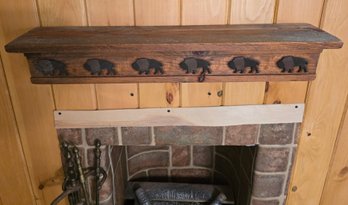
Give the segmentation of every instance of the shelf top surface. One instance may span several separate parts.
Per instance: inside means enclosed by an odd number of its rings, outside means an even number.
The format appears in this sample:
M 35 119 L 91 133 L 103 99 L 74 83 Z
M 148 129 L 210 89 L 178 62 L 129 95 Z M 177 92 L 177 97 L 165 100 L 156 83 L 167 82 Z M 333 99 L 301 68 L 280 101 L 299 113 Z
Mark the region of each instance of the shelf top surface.
M 248 49 L 257 47 L 261 50 L 271 49 L 273 45 L 277 49 L 287 48 L 310 49 L 341 48 L 343 44 L 338 38 L 318 28 L 308 24 L 256 24 L 252 25 L 232 25 L 186 26 L 165 26 L 125 27 L 115 27 L 111 26 L 103 27 L 41 27 L 35 28 L 17 38 L 11 42 L 5 47 L 8 52 L 33 53 L 88 52 L 105 52 L 119 50 L 167 51 L 212 50 L 232 50 L 236 48 L 241 48 Z

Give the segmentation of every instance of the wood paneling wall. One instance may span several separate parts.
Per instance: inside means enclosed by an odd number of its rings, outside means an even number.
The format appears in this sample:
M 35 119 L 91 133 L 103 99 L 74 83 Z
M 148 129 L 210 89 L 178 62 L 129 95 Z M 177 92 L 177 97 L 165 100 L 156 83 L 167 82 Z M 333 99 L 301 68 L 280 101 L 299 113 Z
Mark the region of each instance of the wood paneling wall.
M 231 24 L 250 23 L 303 22 L 311 23 L 337 35 L 348 44 L 348 16 L 345 10 L 348 6 L 346 0 L 246 0 L 92 0 L 0 0 L 0 52 L 3 64 L 0 70 L 1 90 L 0 101 L 1 119 L 0 160 L 5 161 L 10 157 L 17 163 L 1 164 L 0 170 L 4 175 L 13 173 L 18 181 L 16 190 L 23 192 L 23 197 L 16 197 L 3 188 L 14 183 L 11 177 L 1 178 L 0 197 L 0 204 L 48 204 L 60 191 L 60 183 L 48 185 L 41 191 L 38 186 L 55 175 L 61 167 L 58 142 L 53 123 L 53 109 L 79 109 L 89 110 L 104 109 L 162 107 L 180 107 L 234 105 L 271 103 L 295 103 L 306 102 L 306 109 L 297 158 L 294 168 L 287 204 L 294 205 L 300 204 L 311 205 L 324 204 L 344 204 L 348 201 L 346 175 L 347 175 L 345 146 L 348 142 L 346 128 L 347 118 L 337 144 L 338 149 L 334 152 L 336 138 L 344 110 L 348 88 L 348 53 L 346 44 L 342 50 L 324 52 L 321 57 L 317 79 L 311 83 L 304 82 L 208 83 L 119 84 L 57 85 L 32 85 L 29 80 L 29 75 L 26 61 L 22 55 L 5 53 L 3 46 L 18 35 L 36 26 L 82 25 L 87 26 L 124 25 L 128 26 L 153 25 Z M 341 193 L 338 198 L 334 197 L 334 193 Z M 330 167 L 329 174 L 325 184 L 326 176 Z
M 14 114 L 9 94 L 9 91 L 6 82 L 2 63 L 0 57 L 0 129 L 0 157 L 1 155 L 0 171 L 1 175 L 0 180 L 0 204 L 34 204 L 35 202 L 27 165 L 24 156 Z M 18 193 L 21 193 L 21 197 L 18 199 Z M 13 184 L 9 184 L 10 181 Z

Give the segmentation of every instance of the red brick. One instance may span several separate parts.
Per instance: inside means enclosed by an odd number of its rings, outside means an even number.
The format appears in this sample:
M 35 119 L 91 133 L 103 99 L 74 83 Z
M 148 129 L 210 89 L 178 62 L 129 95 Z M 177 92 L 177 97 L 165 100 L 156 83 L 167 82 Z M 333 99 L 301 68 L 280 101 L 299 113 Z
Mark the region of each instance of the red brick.
M 60 142 L 65 141 L 69 143 L 69 144 L 76 145 L 80 145 L 82 144 L 82 140 L 81 129 L 57 129 L 57 132 L 58 138 Z
M 259 126 L 260 125 L 240 125 L 236 126 L 230 126 L 226 127 L 225 142 L 226 145 L 249 145 L 256 144 L 258 134 Z
M 293 140 L 294 124 L 264 124 L 266 125 L 261 125 L 259 141 L 260 144 L 277 145 L 287 144 L 291 144 Z
M 161 145 L 193 145 L 191 144 L 198 145 L 222 145 L 222 135 L 223 131 L 222 127 L 200 127 L 182 126 L 170 127 L 155 127 L 154 130 L 156 144 Z
M 211 146 L 193 146 L 193 164 L 196 166 L 206 167 L 211 168 L 213 165 L 213 147 Z
M 265 175 L 255 174 L 254 176 L 253 195 L 254 196 L 259 198 L 272 197 L 277 197 L 281 195 L 282 193 L 282 189 L 283 185 L 285 182 L 285 176 L 280 174 L 269 175 Z
M 287 170 L 289 158 L 290 148 L 271 148 L 259 147 L 256 160 L 256 164 L 255 168 L 257 171 L 266 172 L 283 172 Z
M 128 157 L 130 157 L 136 154 L 147 151 L 164 150 L 169 150 L 169 147 L 167 146 L 127 146 L 127 149 Z
M 121 127 L 122 135 L 122 141 L 124 145 L 143 145 L 150 144 L 151 142 L 151 129 L 147 127 L 123 127 L 122 129 Z
M 129 159 L 128 162 L 129 175 L 132 175 L 137 172 L 143 170 L 151 168 L 163 167 L 167 167 L 169 164 L 169 153 L 167 152 L 152 152 L 150 153 L 145 153 L 141 154 Z
M 117 128 L 88 128 L 90 129 L 86 129 L 86 140 L 88 145 L 93 146 L 94 146 L 96 138 L 97 139 L 99 139 L 103 145 L 118 145 L 118 139 Z
M 191 156 L 190 151 L 190 146 L 177 146 L 173 145 L 172 148 L 172 165 L 175 166 L 186 166 L 190 165 L 190 160 Z

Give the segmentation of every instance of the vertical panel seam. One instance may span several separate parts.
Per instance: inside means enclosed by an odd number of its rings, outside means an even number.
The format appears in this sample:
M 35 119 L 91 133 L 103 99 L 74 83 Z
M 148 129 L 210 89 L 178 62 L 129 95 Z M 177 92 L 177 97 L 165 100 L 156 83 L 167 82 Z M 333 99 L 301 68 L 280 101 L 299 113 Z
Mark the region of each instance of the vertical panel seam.
M 274 10 L 273 17 L 273 24 L 277 23 L 278 17 L 279 8 L 280 2 L 279 0 L 275 0 Z
M 226 24 L 229 25 L 231 24 L 231 19 L 232 13 L 231 15 L 232 11 L 232 0 L 227 0 L 226 5 L 227 6 L 226 11 L 227 9 L 226 13 L 227 12 L 226 16 L 227 20 L 226 18 Z
M 327 3 L 328 5 L 328 0 L 324 0 L 323 2 L 321 15 L 319 20 L 318 25 L 321 29 L 322 28 L 324 23 L 326 13 Z
M 136 14 L 136 0 L 133 0 L 133 19 L 134 23 L 133 21 L 135 27 L 136 25 L 137 27 Z
M 179 23 L 181 27 L 183 24 L 183 0 L 179 0 L 179 13 L 180 11 L 179 16 L 179 21 L 180 19 Z
M 84 4 L 85 18 L 86 24 L 87 22 L 87 26 L 90 26 L 90 22 L 88 9 L 88 5 L 87 0 L 83 0 Z

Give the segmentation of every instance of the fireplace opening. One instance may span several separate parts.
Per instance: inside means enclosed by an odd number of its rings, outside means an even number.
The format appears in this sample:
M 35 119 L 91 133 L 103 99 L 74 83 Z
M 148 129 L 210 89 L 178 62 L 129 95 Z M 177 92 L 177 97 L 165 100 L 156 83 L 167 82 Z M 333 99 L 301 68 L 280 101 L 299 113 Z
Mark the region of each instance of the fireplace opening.
M 246 205 L 250 204 L 253 185 L 254 170 L 257 154 L 258 146 L 204 146 L 188 145 L 186 146 L 171 145 L 167 146 L 109 146 L 105 148 L 107 155 L 105 159 L 102 163 L 108 171 L 108 177 L 101 191 L 101 201 L 106 200 L 110 197 L 114 197 L 114 204 L 135 204 L 140 202 L 136 194 L 136 190 L 140 187 L 144 190 L 149 199 L 158 203 L 174 204 L 174 201 L 185 203 L 210 203 L 221 194 L 227 196 L 221 204 L 231 204 Z
M 82 165 L 86 168 L 95 166 L 95 140 L 99 139 L 101 143 L 100 165 L 108 175 L 100 190 L 96 191 L 96 177 L 87 178 L 88 199 L 91 203 L 95 201 L 98 192 L 100 205 L 142 204 L 182 204 L 230 204 L 245 205 L 268 204 L 283 204 L 286 198 L 292 166 L 296 152 L 300 123 L 279 123 L 277 124 L 252 124 L 215 127 L 201 126 L 118 127 L 78 128 L 65 128 L 57 129 L 60 142 L 66 141 L 80 151 Z

